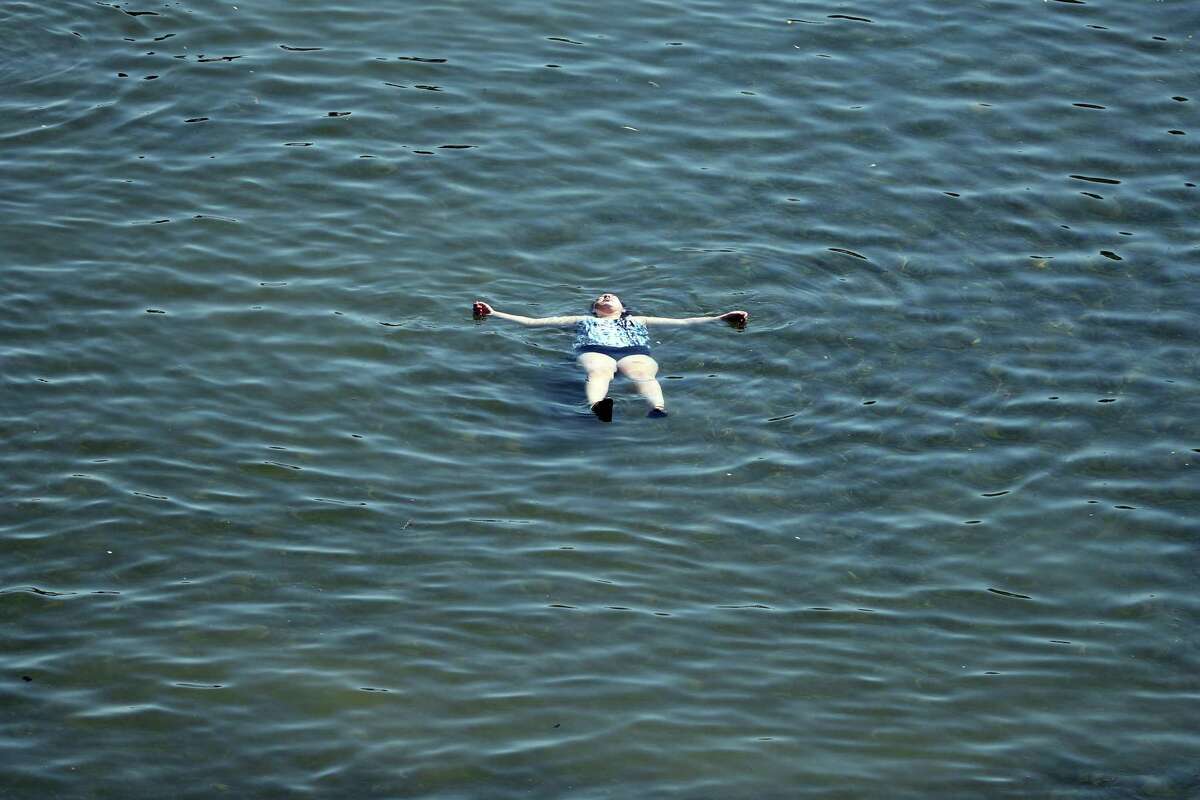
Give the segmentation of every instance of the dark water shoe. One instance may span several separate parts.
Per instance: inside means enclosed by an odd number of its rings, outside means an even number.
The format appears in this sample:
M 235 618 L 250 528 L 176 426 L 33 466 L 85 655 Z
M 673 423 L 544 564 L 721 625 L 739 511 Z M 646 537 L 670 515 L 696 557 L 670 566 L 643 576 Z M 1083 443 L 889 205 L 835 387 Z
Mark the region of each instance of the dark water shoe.
M 605 422 L 612 422 L 614 400 L 610 398 L 606 397 L 591 406 L 591 409 L 600 421 Z

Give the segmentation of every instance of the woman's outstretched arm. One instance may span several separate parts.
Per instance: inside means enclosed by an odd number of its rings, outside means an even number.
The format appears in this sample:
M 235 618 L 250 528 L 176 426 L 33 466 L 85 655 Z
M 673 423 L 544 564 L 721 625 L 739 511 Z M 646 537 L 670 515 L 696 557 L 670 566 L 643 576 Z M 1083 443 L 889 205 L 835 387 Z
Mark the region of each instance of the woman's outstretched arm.
M 736 310 L 717 315 L 680 318 L 675 318 L 644 316 L 635 316 L 634 319 L 648 325 L 666 325 L 681 326 L 720 321 L 724 321 L 736 328 L 743 328 L 750 316 L 747 311 Z
M 574 324 L 580 320 L 583 316 L 562 316 L 535 318 L 498 311 L 485 302 L 477 300 L 473 305 L 473 314 L 477 319 L 481 319 L 492 316 L 502 319 L 513 321 L 526 326 L 549 326 Z

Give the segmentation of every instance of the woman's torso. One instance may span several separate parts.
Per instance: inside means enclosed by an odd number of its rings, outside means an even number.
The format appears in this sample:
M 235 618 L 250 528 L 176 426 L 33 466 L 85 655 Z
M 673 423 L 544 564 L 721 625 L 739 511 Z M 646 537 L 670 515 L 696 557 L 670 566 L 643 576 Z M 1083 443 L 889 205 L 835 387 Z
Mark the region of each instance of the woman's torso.
M 576 324 L 574 346 L 577 350 L 583 347 L 592 346 L 615 348 L 649 347 L 649 336 L 645 324 L 630 318 L 604 319 L 593 317 L 585 317 Z

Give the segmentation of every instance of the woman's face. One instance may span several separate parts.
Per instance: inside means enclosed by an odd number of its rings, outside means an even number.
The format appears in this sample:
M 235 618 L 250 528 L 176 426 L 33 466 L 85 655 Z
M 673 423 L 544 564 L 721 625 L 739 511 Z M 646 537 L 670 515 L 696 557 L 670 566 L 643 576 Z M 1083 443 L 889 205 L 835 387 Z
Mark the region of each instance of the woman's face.
M 624 311 L 624 307 L 620 300 L 616 295 L 609 293 L 603 293 L 597 297 L 593 304 L 593 309 L 598 315 L 605 316 L 619 315 Z

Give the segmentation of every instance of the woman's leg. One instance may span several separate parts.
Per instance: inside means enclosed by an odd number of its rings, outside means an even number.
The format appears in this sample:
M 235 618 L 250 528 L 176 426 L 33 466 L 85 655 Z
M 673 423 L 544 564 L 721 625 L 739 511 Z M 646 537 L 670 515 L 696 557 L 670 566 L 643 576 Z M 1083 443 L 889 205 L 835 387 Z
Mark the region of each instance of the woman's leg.
M 585 389 L 588 405 L 592 406 L 606 397 L 610 383 L 615 374 L 617 363 L 614 359 L 601 353 L 583 353 L 578 356 L 577 362 L 585 371 L 587 375 Z
M 654 359 L 647 355 L 633 355 L 622 358 L 616 365 L 621 374 L 635 382 L 639 393 L 645 399 L 652 409 L 662 411 L 665 406 L 665 401 L 660 384 L 656 379 L 658 365 Z

